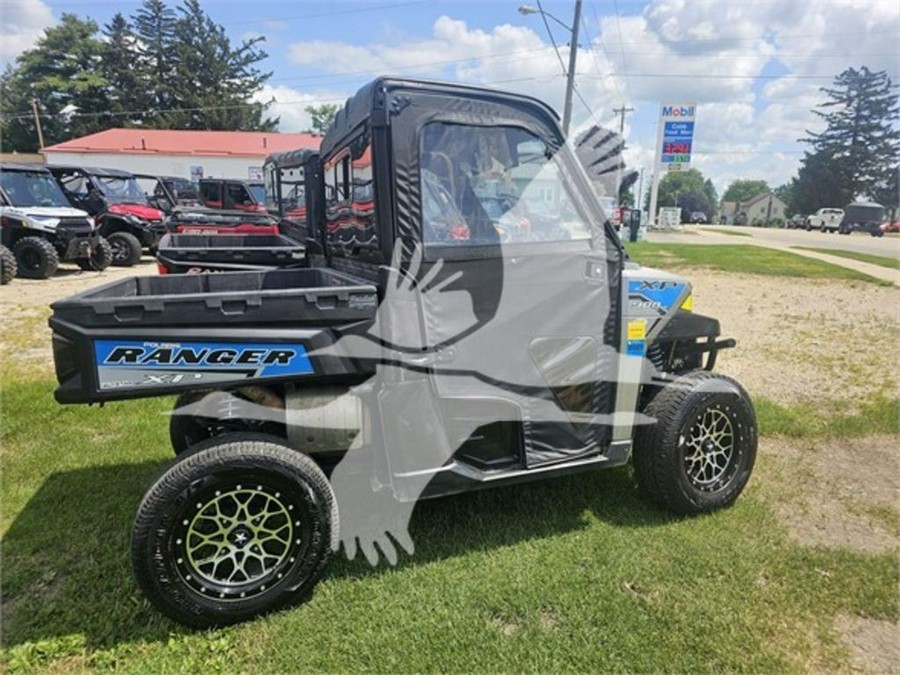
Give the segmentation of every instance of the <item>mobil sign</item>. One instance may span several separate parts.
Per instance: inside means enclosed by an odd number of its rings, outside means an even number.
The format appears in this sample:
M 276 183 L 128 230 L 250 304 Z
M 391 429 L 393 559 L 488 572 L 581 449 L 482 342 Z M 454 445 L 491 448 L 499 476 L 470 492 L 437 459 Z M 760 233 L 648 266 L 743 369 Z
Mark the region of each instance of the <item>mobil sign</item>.
M 696 104 L 681 104 L 663 104 L 661 107 L 659 129 L 658 150 L 661 165 L 668 171 L 676 171 L 689 167 L 693 140 Z

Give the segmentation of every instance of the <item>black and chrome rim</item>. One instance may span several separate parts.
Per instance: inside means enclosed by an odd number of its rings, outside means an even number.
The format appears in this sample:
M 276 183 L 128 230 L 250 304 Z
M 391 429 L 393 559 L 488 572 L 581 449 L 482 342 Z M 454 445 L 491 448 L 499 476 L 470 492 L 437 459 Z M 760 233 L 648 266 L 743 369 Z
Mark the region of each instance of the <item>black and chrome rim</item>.
M 683 452 L 683 465 L 687 478 L 696 489 L 706 492 L 710 492 L 720 489 L 728 484 L 734 475 L 739 455 L 737 443 L 738 439 L 734 423 L 727 408 L 709 407 L 698 416 L 682 438 Z
M 237 484 L 208 492 L 187 507 L 178 521 L 174 536 L 175 563 L 180 575 L 187 585 L 200 594 L 224 600 L 244 600 L 260 595 L 280 582 L 301 556 L 304 548 L 304 528 L 298 505 L 283 490 L 260 484 Z

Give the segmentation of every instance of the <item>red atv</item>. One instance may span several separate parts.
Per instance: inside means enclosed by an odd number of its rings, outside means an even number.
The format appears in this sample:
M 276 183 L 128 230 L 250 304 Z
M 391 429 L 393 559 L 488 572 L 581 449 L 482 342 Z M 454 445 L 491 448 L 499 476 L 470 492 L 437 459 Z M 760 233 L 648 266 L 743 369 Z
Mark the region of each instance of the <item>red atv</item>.
M 138 184 L 133 174 L 125 171 L 100 168 L 56 165 L 47 167 L 53 175 L 72 205 L 87 212 L 94 217 L 100 234 L 108 240 L 112 250 L 112 265 L 131 266 L 140 261 L 143 248 L 154 253 L 165 230 L 163 212 L 149 205 L 147 197 Z

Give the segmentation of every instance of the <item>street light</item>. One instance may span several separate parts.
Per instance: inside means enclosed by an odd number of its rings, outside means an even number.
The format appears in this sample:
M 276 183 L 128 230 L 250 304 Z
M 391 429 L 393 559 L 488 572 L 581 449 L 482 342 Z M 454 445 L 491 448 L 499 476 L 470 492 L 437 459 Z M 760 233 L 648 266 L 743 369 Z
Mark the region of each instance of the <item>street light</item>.
M 569 64 L 567 72 L 567 79 L 562 126 L 564 135 L 568 136 L 569 127 L 571 119 L 572 105 L 578 43 L 578 36 L 581 12 L 581 0 L 576 0 L 575 3 L 573 23 L 571 27 L 550 13 L 538 8 L 528 5 L 522 5 L 517 9 L 522 15 L 539 14 L 546 18 L 550 18 L 570 32 L 572 37 L 569 54 Z

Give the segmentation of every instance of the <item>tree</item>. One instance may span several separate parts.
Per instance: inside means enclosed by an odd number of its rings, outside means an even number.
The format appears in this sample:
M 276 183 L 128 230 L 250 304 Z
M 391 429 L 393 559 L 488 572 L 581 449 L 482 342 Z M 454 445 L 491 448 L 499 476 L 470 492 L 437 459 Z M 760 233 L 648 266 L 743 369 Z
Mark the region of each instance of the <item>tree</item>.
M 31 109 L 31 99 L 36 99 L 46 146 L 77 136 L 93 133 L 110 126 L 108 85 L 101 68 L 104 46 L 96 36 L 99 26 L 94 22 L 67 13 L 62 15 L 60 23 L 47 29 L 34 48 L 26 51 L 17 58 L 15 67 L 8 67 L 0 79 L 0 117 L 0 133 L 5 151 L 33 152 L 38 149 L 37 135 Z
M 152 106 L 145 83 L 141 77 L 141 56 L 136 37 L 130 24 L 121 13 L 117 13 L 103 31 L 105 39 L 102 56 L 102 72 L 107 82 L 107 96 L 109 100 L 111 112 L 118 113 L 113 121 L 116 126 L 130 126 L 143 123 L 144 111 Z
M 813 205 L 813 195 L 821 192 L 821 186 L 810 181 L 820 178 L 822 164 L 827 161 L 831 174 L 838 180 L 833 193 L 824 196 L 816 208 L 827 206 L 841 206 L 860 197 L 867 197 L 886 202 L 896 189 L 898 156 L 900 152 L 900 129 L 896 126 L 900 117 L 900 101 L 897 94 L 898 86 L 892 83 L 885 71 L 872 72 L 864 66 L 859 69 L 848 68 L 836 77 L 832 86 L 820 88 L 828 100 L 812 112 L 826 122 L 825 130 L 820 133 L 807 132 L 808 136 L 800 141 L 810 144 L 812 150 L 802 160 L 803 168 L 794 187 L 798 198 L 807 204 Z
M 252 100 L 252 95 L 259 91 L 271 75 L 258 70 L 255 65 L 268 56 L 256 46 L 265 39 L 261 37 L 245 41 L 237 48 L 233 47 L 223 27 L 212 20 L 203 10 L 198 0 L 186 0 L 180 8 L 174 31 L 176 43 L 174 63 L 175 73 L 171 86 L 174 100 L 172 106 L 181 110 L 160 116 L 166 125 L 180 128 L 209 129 L 275 130 L 278 120 L 263 117 L 267 104 Z
M 767 182 L 762 180 L 738 179 L 731 182 L 722 197 L 722 202 L 746 202 L 758 195 L 772 191 Z
M 176 16 L 174 11 L 161 0 L 145 0 L 133 18 L 134 30 L 138 39 L 137 50 L 143 60 L 138 65 L 152 98 L 154 107 L 160 111 L 171 107 L 173 100 L 172 85 L 175 69 L 174 62 L 175 30 Z
M 711 181 L 705 178 L 699 170 L 691 169 L 687 171 L 670 172 L 665 175 L 659 183 L 658 196 L 658 207 L 677 206 L 682 207 L 682 220 L 689 220 L 692 212 L 701 211 L 709 217 L 716 212 L 717 197 L 715 189 Z M 645 201 L 645 209 L 649 210 L 649 193 Z
M 306 131 L 312 133 L 324 134 L 331 125 L 340 107 L 335 104 L 323 104 L 316 106 L 308 106 L 304 109 L 310 116 L 311 120 L 310 124 L 311 128 Z

